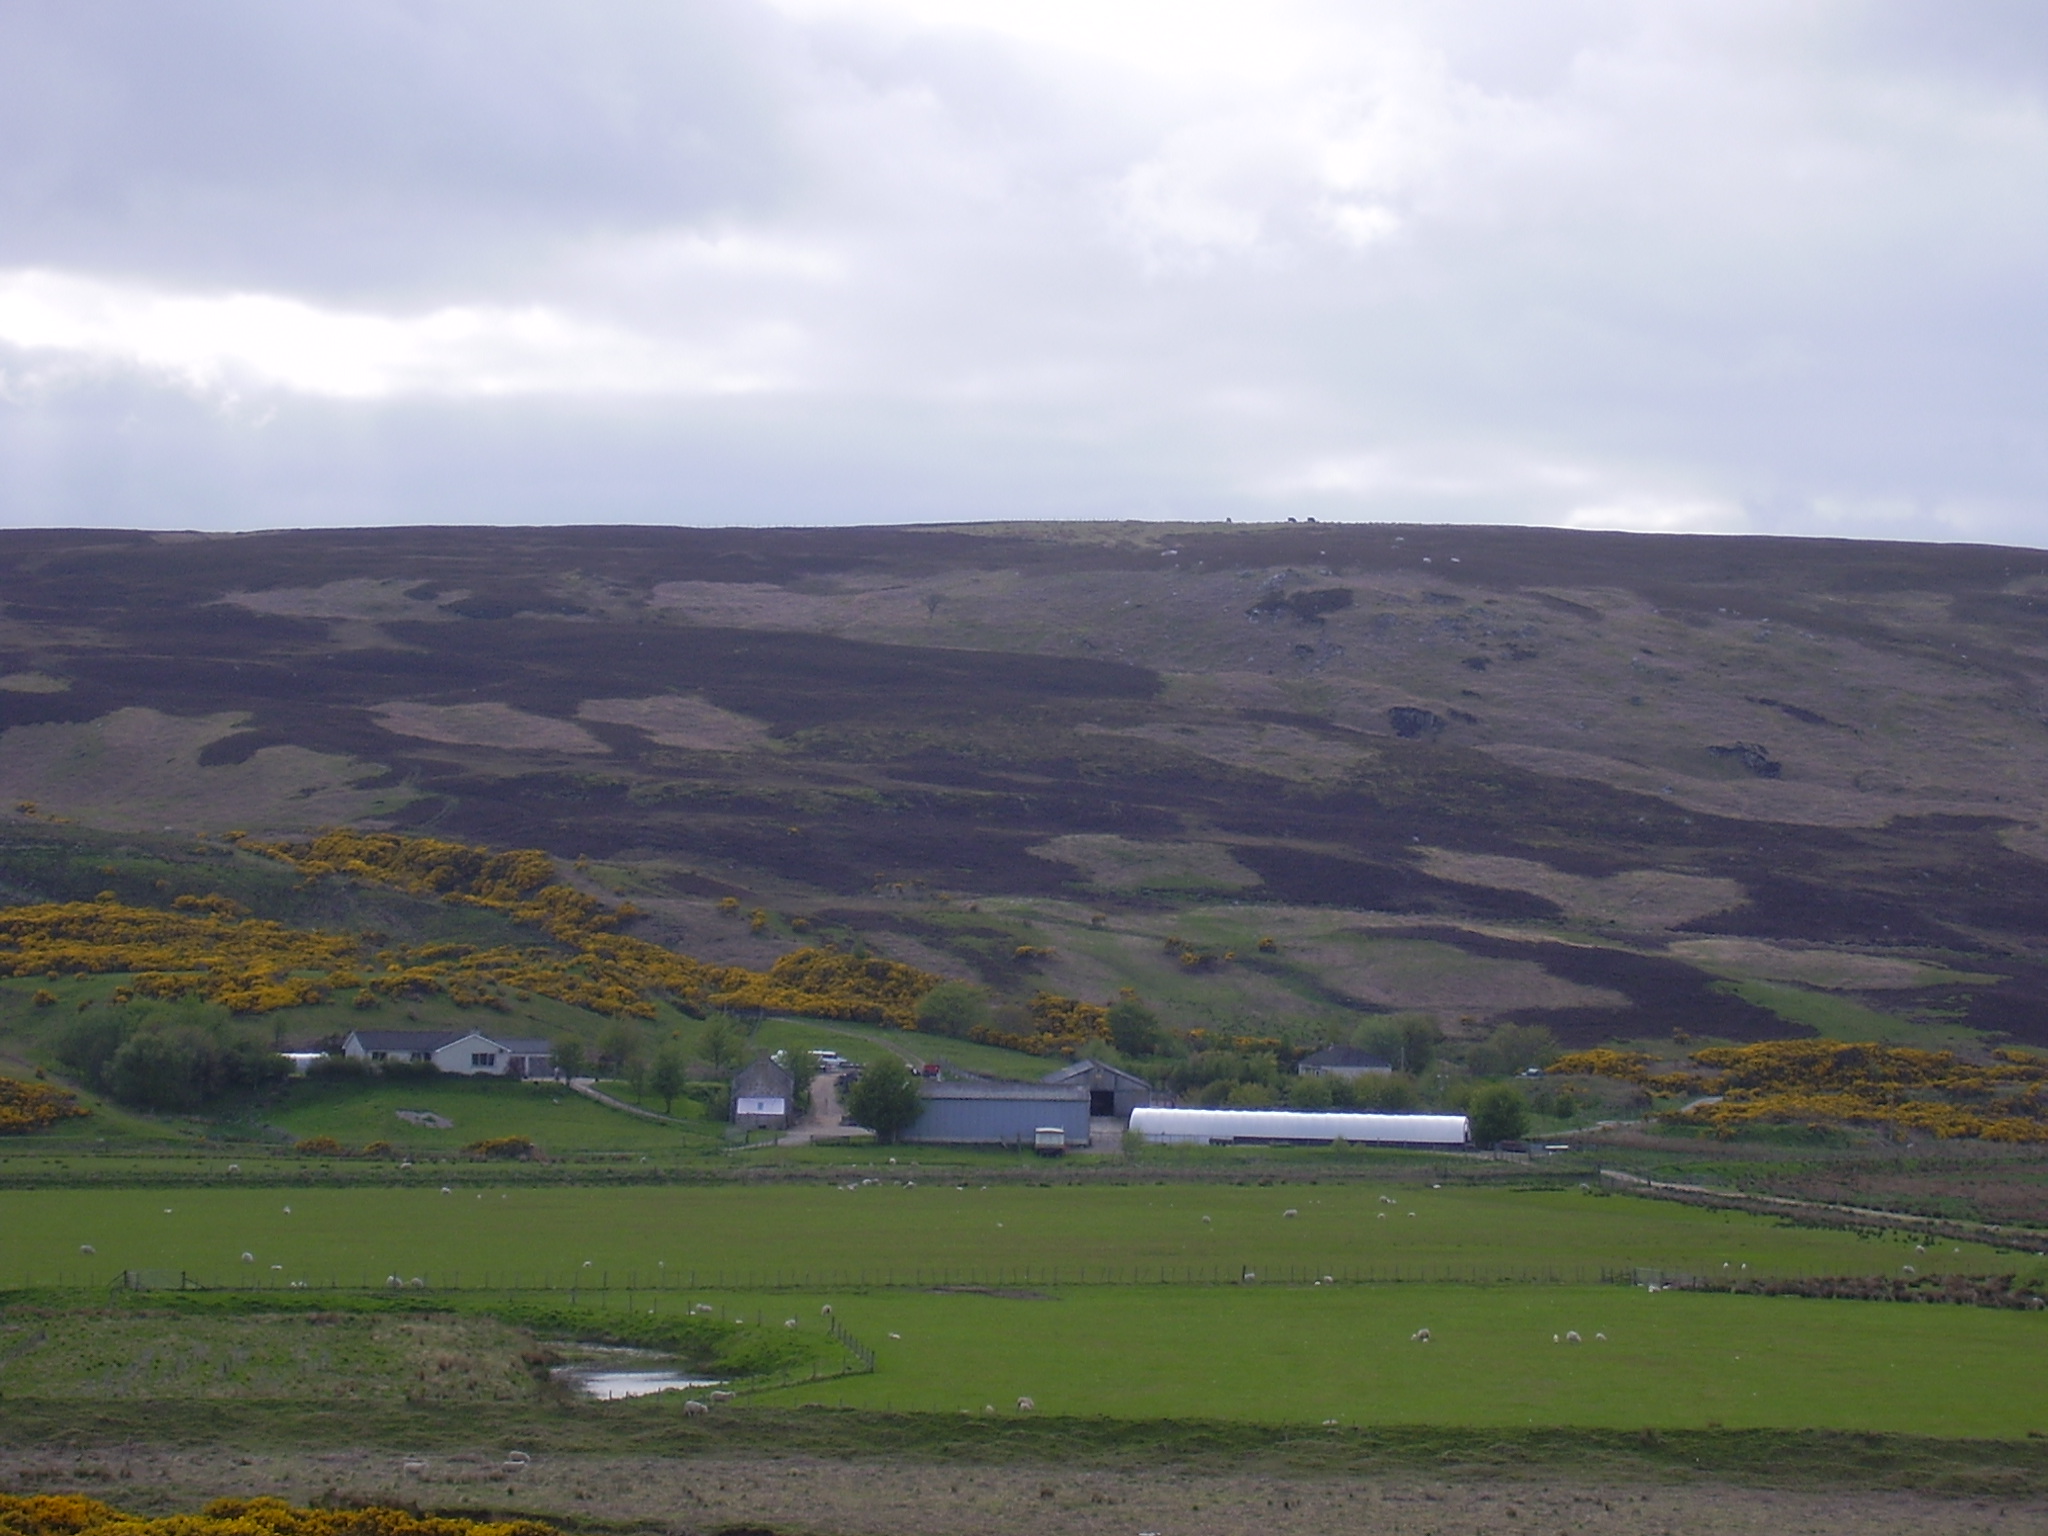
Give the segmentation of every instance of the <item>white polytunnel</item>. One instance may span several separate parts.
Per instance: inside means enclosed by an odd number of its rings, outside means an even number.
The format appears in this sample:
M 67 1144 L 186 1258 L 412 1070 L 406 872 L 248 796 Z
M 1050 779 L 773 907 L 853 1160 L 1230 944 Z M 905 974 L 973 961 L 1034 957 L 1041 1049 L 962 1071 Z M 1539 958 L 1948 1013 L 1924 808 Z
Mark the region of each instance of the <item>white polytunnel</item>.
M 1331 1112 L 1264 1109 L 1142 1108 L 1133 1109 L 1129 1128 L 1155 1144 L 1329 1144 L 1339 1140 L 1350 1143 L 1460 1150 L 1470 1145 L 1469 1122 L 1463 1115 Z

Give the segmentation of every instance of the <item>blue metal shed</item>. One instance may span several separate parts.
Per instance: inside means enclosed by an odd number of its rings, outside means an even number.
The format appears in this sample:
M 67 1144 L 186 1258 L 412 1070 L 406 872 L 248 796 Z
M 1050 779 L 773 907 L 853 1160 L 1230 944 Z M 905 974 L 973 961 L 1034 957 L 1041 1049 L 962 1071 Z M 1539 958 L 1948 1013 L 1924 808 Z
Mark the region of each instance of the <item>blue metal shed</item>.
M 926 1082 L 920 1086 L 925 1111 L 901 1139 L 908 1142 L 970 1144 L 1033 1147 L 1038 1129 L 1059 1127 L 1067 1147 L 1087 1147 L 1090 1137 L 1090 1097 L 1085 1087 L 983 1080 Z

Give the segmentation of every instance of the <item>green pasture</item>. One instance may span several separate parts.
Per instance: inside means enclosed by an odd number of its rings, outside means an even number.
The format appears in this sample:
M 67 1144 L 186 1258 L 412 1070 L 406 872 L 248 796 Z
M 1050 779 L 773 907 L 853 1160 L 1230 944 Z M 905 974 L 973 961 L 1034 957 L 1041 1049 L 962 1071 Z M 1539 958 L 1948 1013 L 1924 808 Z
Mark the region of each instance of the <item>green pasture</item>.
M 702 1105 L 678 1098 L 671 1111 L 676 1119 L 698 1119 L 690 1126 L 665 1125 L 601 1105 L 558 1083 L 441 1076 L 421 1081 L 397 1080 L 296 1079 L 256 1112 L 255 1121 L 298 1138 L 329 1135 L 353 1147 L 384 1139 L 400 1150 L 440 1156 L 482 1139 L 514 1135 L 529 1136 L 544 1153 L 586 1150 L 659 1151 L 700 1150 L 721 1140 L 722 1126 L 702 1121 Z M 400 1110 L 433 1113 L 453 1123 L 450 1130 L 421 1126 L 399 1118 Z
M 982 1185 L 952 1182 L 595 1187 L 467 1184 L 463 1165 L 440 1165 L 415 1187 L 0 1190 L 0 1285 L 104 1281 L 127 1269 L 168 1269 L 223 1284 L 376 1283 L 392 1272 L 442 1285 L 826 1286 L 1235 1280 L 1247 1268 L 1271 1280 L 1332 1274 L 1344 1279 L 1569 1280 L 1642 1267 L 1722 1275 L 1850 1275 L 2012 1271 L 2013 1257 L 1971 1244 L 1939 1244 L 1920 1254 L 1911 1239 L 1793 1227 L 1752 1215 L 1572 1191 L 1396 1185 Z
M 875 1373 L 764 1393 L 752 1401 L 789 1407 L 803 1403 L 1015 1416 L 1020 1395 L 1041 1414 L 1382 1425 L 1841 1429 L 1956 1437 L 2012 1438 L 2048 1427 L 2048 1380 L 2038 1368 L 2048 1331 L 2043 1315 L 1964 1308 L 1647 1291 L 1623 1286 L 1070 1287 L 1014 1297 L 905 1291 L 807 1296 L 787 1303 L 808 1327 L 822 1303 L 878 1356 Z M 1570 1330 L 1585 1342 L 1556 1343 Z

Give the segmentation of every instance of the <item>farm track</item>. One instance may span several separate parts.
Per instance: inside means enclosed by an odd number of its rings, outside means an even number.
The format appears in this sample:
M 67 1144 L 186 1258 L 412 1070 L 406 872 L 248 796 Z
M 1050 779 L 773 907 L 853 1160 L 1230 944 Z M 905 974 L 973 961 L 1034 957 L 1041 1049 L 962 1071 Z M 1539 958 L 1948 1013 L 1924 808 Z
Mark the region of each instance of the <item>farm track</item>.
M 2041 1530 L 2048 1511 L 2032 1473 L 2001 1464 L 1997 1447 L 1973 1447 L 1973 1464 L 1934 1475 L 1931 1488 L 1900 1488 L 1882 1474 L 1861 1485 L 1761 1487 L 1743 1477 L 1619 1459 L 1593 1465 L 1515 1464 L 1522 1446 L 1445 1446 L 1428 1469 L 1408 1463 L 1305 1469 L 1257 1456 L 1242 1462 L 1216 1444 L 1148 1465 L 951 1454 L 934 1447 L 905 1454 L 699 1447 L 684 1455 L 535 1450 L 532 1465 L 507 1473 L 504 1447 L 470 1440 L 419 1451 L 343 1441 L 321 1451 L 88 1441 L 0 1448 L 0 1485 L 15 1490 L 87 1493 L 145 1513 L 191 1509 L 213 1497 L 269 1493 L 298 1502 L 381 1502 L 469 1513 L 531 1516 L 666 1531 L 762 1528 L 864 1536 L 949 1536 L 958 1531 L 995 1530 L 1019 1536 L 1124 1536 L 1135 1530 L 1170 1530 L 1182 1536 L 1311 1536 L 1338 1529 L 1406 1536 L 1457 1529 L 1485 1536 L 1568 1530 L 1599 1536 L 1662 1532 L 1675 1536 L 1771 1536 L 1790 1530 L 1821 1536 L 1902 1536 L 1963 1529 L 1998 1536 Z

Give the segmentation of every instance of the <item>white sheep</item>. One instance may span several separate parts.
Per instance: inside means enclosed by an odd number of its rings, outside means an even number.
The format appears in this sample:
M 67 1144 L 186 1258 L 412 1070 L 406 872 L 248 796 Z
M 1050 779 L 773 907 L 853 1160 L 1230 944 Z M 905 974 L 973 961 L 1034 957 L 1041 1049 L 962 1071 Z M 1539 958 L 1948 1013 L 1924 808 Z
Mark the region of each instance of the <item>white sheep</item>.
M 1432 1337 L 1430 1329 L 1425 1327 L 1417 1329 L 1411 1336 L 1411 1341 L 1425 1343 L 1430 1342 Z
M 1017 1400 L 1017 1409 L 1021 1412 L 1028 1412 L 1035 1411 L 1035 1402 L 1030 1396 L 1020 1396 Z
M 833 1307 L 829 1303 L 821 1305 L 820 1311 L 820 1315 L 828 1318 L 834 1315 Z
M 1395 1205 L 1398 1203 L 1394 1197 L 1382 1194 L 1378 1198 L 1381 1203 L 1391 1205 Z
M 289 1216 L 293 1214 L 291 1205 L 287 1205 L 283 1207 L 283 1214 Z
M 711 1315 L 715 1310 L 712 1304 L 704 1303 L 692 1304 L 691 1311 L 692 1315 Z
M 1564 1341 L 1568 1344 L 1576 1345 L 1583 1342 L 1581 1336 L 1576 1330 L 1571 1331 L 1567 1331 L 1564 1337 Z
M 96 1248 L 90 1244 L 81 1244 L 79 1250 L 82 1255 L 96 1255 Z
M 1595 1337 L 1595 1341 L 1606 1342 L 1608 1337 L 1602 1332 L 1596 1332 Z
M 784 1328 L 792 1330 L 797 1329 L 799 1325 L 798 1319 L 794 1317 L 784 1320 Z
M 1201 1221 L 1206 1224 L 1213 1224 L 1213 1218 L 1209 1215 L 1205 1214 L 1201 1217 Z
M 445 1185 L 440 1187 L 440 1193 L 444 1195 L 452 1195 L 453 1192 L 451 1187 Z
M 1901 1266 L 1902 1272 L 1909 1274 L 1917 1274 L 1917 1269 L 1912 1264 L 1905 1264 Z
M 686 1416 L 696 1417 L 709 1414 L 710 1408 L 706 1403 L 693 1399 L 685 1400 L 684 1409 Z
M 282 1271 L 285 1267 L 281 1264 L 273 1264 L 269 1267 L 274 1271 Z
M 514 1450 L 506 1453 L 506 1462 L 510 1464 L 525 1465 L 530 1464 L 532 1458 L 530 1454 L 520 1450 Z
M 714 1390 L 710 1395 L 710 1401 L 714 1404 L 728 1403 L 734 1400 L 735 1394 L 729 1390 Z
M 1298 1209 L 1294 1208 L 1288 1208 L 1282 1212 L 1283 1218 L 1296 1218 L 1299 1214 Z
M 902 1339 L 902 1334 L 895 1332 L 891 1332 L 887 1335 L 889 1339 L 899 1341 Z
M 241 1171 L 239 1164 L 235 1163 L 231 1163 L 228 1167 L 227 1172 L 231 1175 L 238 1175 Z
M 418 1474 L 424 1472 L 427 1464 L 421 1460 L 414 1459 L 403 1462 L 403 1471 L 412 1474 Z
M 255 1262 L 253 1253 L 248 1251 L 243 1251 L 240 1256 L 241 1263 L 251 1263 Z
M 1558 1344 L 1562 1342 L 1560 1336 L 1554 1333 L 1553 1336 L 1553 1344 Z

